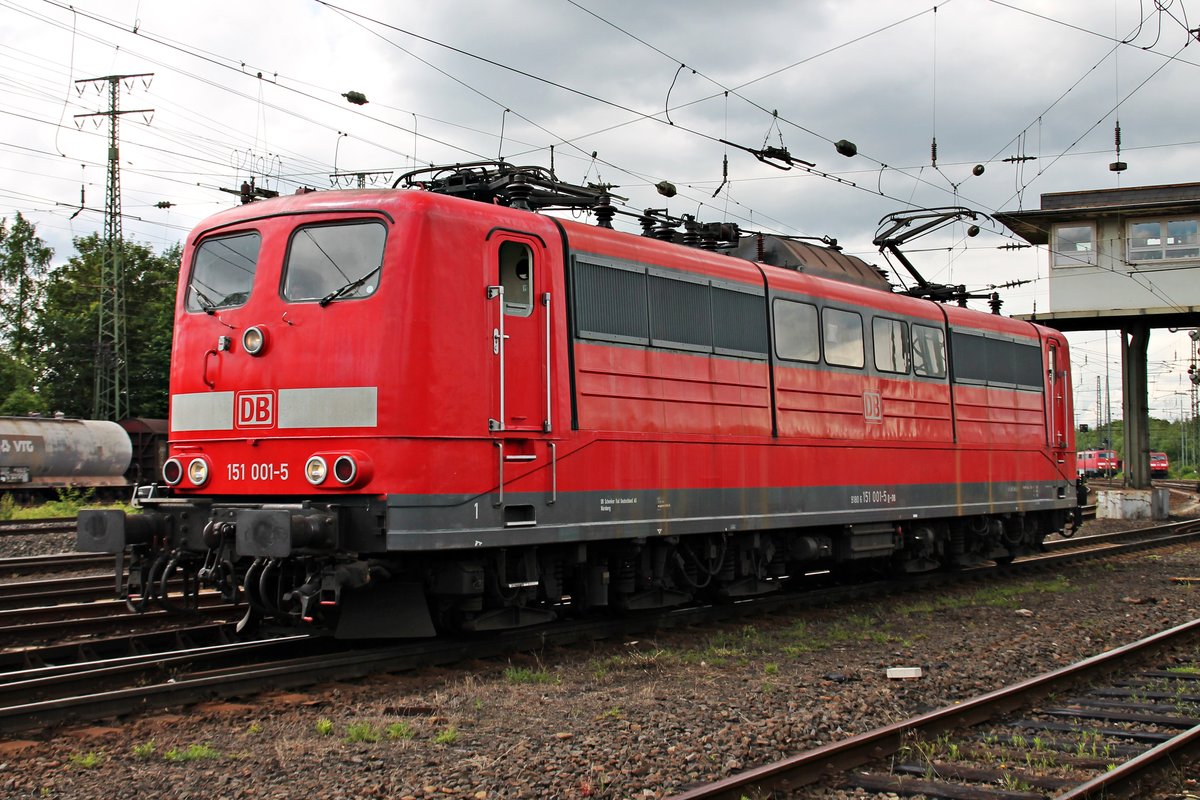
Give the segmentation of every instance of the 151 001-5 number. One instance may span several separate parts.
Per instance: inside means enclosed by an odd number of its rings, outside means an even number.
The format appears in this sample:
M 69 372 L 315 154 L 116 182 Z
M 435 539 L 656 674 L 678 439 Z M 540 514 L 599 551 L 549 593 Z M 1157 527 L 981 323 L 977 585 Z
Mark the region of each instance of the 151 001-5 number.
M 241 463 L 232 463 L 227 465 L 227 479 L 231 481 L 243 481 L 247 480 L 256 481 L 287 480 L 289 475 L 289 468 L 287 463 L 276 464 L 270 463 L 253 463 L 248 465 Z

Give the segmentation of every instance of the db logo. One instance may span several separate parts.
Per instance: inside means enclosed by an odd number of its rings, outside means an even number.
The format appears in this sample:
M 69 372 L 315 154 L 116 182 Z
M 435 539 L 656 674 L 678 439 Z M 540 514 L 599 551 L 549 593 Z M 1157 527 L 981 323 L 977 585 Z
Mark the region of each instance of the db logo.
M 882 423 L 883 418 L 881 393 L 868 391 L 863 393 L 863 410 L 864 416 L 867 422 L 876 423 Z
M 254 427 L 271 427 L 274 423 L 274 392 L 240 392 L 235 395 L 235 424 L 237 428 Z

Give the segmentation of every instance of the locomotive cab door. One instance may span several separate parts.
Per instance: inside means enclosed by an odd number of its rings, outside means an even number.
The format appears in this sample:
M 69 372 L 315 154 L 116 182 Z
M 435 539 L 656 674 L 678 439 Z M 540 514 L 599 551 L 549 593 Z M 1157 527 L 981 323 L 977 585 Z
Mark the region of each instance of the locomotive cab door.
M 491 284 L 486 288 L 492 323 L 491 344 L 496 380 L 491 414 L 488 420 L 488 429 L 493 432 L 526 432 L 549 433 L 551 429 L 550 341 L 551 297 L 548 291 L 543 244 L 540 239 L 501 231 L 492 236 L 489 249 Z

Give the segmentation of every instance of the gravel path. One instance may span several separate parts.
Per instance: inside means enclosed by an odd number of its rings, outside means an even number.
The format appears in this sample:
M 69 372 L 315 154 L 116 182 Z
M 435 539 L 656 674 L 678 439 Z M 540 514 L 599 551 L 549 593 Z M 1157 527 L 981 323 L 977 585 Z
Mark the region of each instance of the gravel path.
M 987 691 L 1197 617 L 1200 591 L 1170 582 L 1171 576 L 1200 576 L 1200 546 L 1185 546 L 1010 582 L 973 586 L 750 621 L 744 625 L 669 633 L 637 642 L 609 642 L 335 685 L 123 720 L 100 726 L 67 728 L 21 740 L 0 740 L 0 798 L 446 798 L 660 798 L 694 781 L 708 780 Z M 891 666 L 922 666 L 924 678 L 895 682 L 884 675 Z M 1180 787 L 1160 797 L 1198 797 Z

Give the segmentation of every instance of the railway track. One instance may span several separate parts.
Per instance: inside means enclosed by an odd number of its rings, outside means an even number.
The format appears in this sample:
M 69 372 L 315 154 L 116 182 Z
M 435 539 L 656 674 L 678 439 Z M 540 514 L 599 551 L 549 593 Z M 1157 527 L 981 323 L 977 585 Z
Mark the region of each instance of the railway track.
M 0 536 L 73 533 L 76 527 L 76 517 L 61 517 L 59 518 L 27 519 L 23 520 L 0 520 Z
M 124 601 L 118 600 L 16 609 L 0 612 L 0 645 L 26 647 L 33 643 L 48 640 L 62 641 L 81 636 L 100 635 L 121 629 L 157 629 L 163 626 L 178 627 L 181 619 L 190 623 L 197 619 L 221 621 L 235 621 L 244 614 L 244 608 L 224 602 L 217 593 L 201 594 L 198 608 L 184 616 L 163 610 L 154 609 L 141 613 L 130 612 Z
M 65 602 L 87 602 L 107 599 L 111 599 L 114 593 L 115 581 L 113 575 L 85 575 L 6 583 L 0 583 L 0 609 L 9 609 L 30 606 L 54 604 Z
M 192 647 L 184 653 L 156 650 L 134 659 L 123 655 L 118 661 L 71 658 L 71 651 L 28 651 L 22 656 L 30 664 L 55 666 L 33 671 L 16 667 L 0 675 L 0 731 L 11 732 L 32 729 L 71 720 L 82 721 L 195 702 L 216 697 L 242 696 L 269 689 L 295 688 L 332 680 L 351 680 L 369 675 L 454 662 L 469 658 L 485 658 L 592 640 L 633 636 L 666 628 L 696 626 L 865 598 L 1037 571 L 1078 561 L 1191 541 L 1200 538 L 1200 519 L 1121 534 L 1128 540 L 1115 542 L 1113 536 L 1089 537 L 1055 546 L 1060 552 L 1018 561 L 1006 567 L 990 567 L 951 573 L 932 573 L 909 579 L 813 589 L 803 592 L 771 595 L 731 605 L 680 608 L 662 616 L 574 621 L 480 637 L 415 641 L 379 646 L 366 646 L 306 637 L 295 640 L 303 654 L 272 652 L 272 646 L 261 642 L 219 643 L 213 651 Z M 233 666 L 222 665 L 221 659 L 232 659 Z M 149 649 L 146 645 L 130 644 L 131 648 Z M 1080 549 L 1091 538 L 1093 547 Z
M 1200 622 L 1194 621 L 988 694 L 839 741 L 675 795 L 671 800 L 710 800 L 765 796 L 795 796 L 799 788 L 816 786 L 941 797 L 1007 800 L 1042 800 L 1051 791 L 1058 800 L 1123 796 L 1143 790 L 1159 772 L 1178 769 L 1181 761 L 1200 754 Z M 1163 669 L 1144 669 L 1144 659 L 1170 648 L 1186 648 Z
M 105 554 L 75 553 L 58 553 L 60 554 L 0 558 L 0 577 L 8 577 L 59 572 L 70 570 L 112 569 L 114 562 L 114 556 Z

